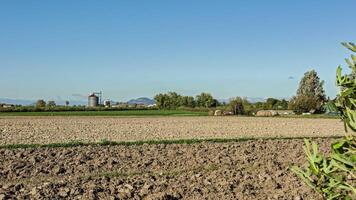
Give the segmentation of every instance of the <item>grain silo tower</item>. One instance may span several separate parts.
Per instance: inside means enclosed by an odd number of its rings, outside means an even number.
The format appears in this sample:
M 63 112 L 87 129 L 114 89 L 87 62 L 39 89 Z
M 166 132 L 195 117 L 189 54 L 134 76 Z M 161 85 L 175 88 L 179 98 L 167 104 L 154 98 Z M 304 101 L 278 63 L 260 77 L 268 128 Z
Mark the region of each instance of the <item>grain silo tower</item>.
M 97 107 L 99 104 L 99 97 L 97 96 L 93 93 L 92 94 L 88 96 L 88 107 Z

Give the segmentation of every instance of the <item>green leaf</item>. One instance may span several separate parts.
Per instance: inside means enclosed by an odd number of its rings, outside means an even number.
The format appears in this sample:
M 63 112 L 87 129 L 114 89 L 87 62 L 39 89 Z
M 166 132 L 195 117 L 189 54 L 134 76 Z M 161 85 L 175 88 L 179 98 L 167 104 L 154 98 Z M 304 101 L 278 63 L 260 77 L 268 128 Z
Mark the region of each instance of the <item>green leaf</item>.
M 293 166 L 291 169 L 294 173 L 298 175 L 308 186 L 314 189 L 316 189 L 315 184 L 314 185 L 313 181 L 307 173 L 306 173 L 298 167 L 297 166 Z
M 340 148 L 345 144 L 346 140 L 341 140 L 339 141 L 338 141 L 332 144 L 332 149 L 335 150 L 339 149 Z
M 338 66 L 336 74 L 338 75 L 336 75 L 337 79 L 337 84 L 343 83 L 342 82 L 342 77 L 341 72 L 342 74 L 342 70 L 341 66 Z

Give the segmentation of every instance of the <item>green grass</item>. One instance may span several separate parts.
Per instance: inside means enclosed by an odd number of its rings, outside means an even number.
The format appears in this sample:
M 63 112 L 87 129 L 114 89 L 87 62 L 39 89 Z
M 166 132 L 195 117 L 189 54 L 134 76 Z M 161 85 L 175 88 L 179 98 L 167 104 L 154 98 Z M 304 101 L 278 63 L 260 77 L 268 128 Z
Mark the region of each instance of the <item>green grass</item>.
M 91 142 L 73 141 L 62 143 L 38 144 L 14 144 L 0 145 L 0 149 L 17 149 L 22 148 L 20 149 L 31 148 L 58 148 L 62 147 L 66 148 L 70 147 L 87 146 L 116 146 L 120 145 L 125 146 L 137 146 L 147 144 L 147 145 L 168 144 L 166 145 L 173 144 L 195 144 L 204 142 L 217 143 L 238 142 L 258 140 L 264 139 L 265 140 L 276 140 L 281 139 L 285 140 L 300 139 L 307 138 L 311 139 L 324 138 L 331 138 L 333 139 L 338 138 L 342 138 L 339 136 L 333 136 L 329 137 L 275 137 L 255 138 L 251 137 L 251 138 L 246 137 L 238 138 L 220 138 L 198 139 L 187 139 L 165 140 L 157 140 L 135 141 L 116 141 L 102 140 L 99 142 Z
M 182 111 L 184 110 L 127 110 L 125 111 L 67 111 L 45 112 L 0 112 L 0 116 L 207 116 L 209 112 Z

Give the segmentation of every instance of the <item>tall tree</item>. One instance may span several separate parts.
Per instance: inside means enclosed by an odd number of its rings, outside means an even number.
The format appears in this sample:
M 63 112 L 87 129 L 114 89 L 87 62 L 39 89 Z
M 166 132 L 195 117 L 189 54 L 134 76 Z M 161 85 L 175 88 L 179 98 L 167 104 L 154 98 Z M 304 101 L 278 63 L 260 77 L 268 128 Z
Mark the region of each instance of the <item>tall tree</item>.
M 158 108 L 163 109 L 173 109 L 177 108 L 182 105 L 182 96 L 180 95 L 175 92 L 169 92 L 165 94 L 159 94 L 154 97 L 155 100 Z
M 266 103 L 266 108 L 269 109 L 274 109 L 274 106 L 280 101 L 278 99 L 272 98 L 267 98 Z
M 190 96 L 182 96 L 181 99 L 181 105 L 186 107 L 193 108 L 195 107 L 195 102 L 194 97 Z
M 214 100 L 211 94 L 207 93 L 203 93 L 205 92 L 201 93 L 201 94 L 196 96 L 196 102 L 199 107 L 204 107 L 209 108 L 213 106 L 214 102 Z
M 244 103 L 245 105 L 247 100 L 240 97 L 236 97 L 231 99 L 230 100 L 229 105 L 229 109 L 236 115 L 243 115 L 245 112 L 244 107 Z
M 323 88 L 324 81 L 321 81 L 317 74 L 316 70 L 312 70 L 305 73 L 299 84 L 299 87 L 297 91 L 297 95 L 293 97 L 290 101 L 289 106 L 289 108 L 293 110 L 297 113 L 299 114 L 304 112 L 315 111 L 319 111 L 324 102 L 327 100 L 324 89 Z
M 154 97 L 154 99 L 156 102 L 157 107 L 161 109 L 163 109 L 167 107 L 167 102 L 168 98 L 166 94 L 160 94 L 162 93 L 158 94 Z
M 55 107 L 56 105 L 55 101 L 51 100 L 49 102 L 48 100 L 47 106 L 50 107 Z
M 326 97 L 325 92 L 323 88 L 324 81 L 321 81 L 317 74 L 318 73 L 314 70 L 312 70 L 305 73 L 299 84 L 299 87 L 297 91 L 297 96 L 306 96 L 315 98 L 318 102 L 322 102 L 326 101 Z
M 46 106 L 46 102 L 42 99 L 38 99 L 40 100 L 37 100 L 36 105 L 36 107 L 40 107 L 41 108 Z

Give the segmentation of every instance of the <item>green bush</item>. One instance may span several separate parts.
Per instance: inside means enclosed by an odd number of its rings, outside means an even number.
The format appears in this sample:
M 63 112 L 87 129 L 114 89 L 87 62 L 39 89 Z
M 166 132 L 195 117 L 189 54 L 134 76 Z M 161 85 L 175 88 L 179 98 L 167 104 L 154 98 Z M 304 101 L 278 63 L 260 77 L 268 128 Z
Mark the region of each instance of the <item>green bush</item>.
M 318 153 L 318 147 L 316 143 L 305 140 L 305 145 L 304 150 L 308 160 L 308 166 L 302 169 L 296 166 L 292 167 L 292 171 L 296 173 L 306 184 L 322 194 L 325 199 L 355 199 L 356 191 L 354 184 L 356 179 L 355 172 L 356 168 L 355 164 L 356 160 L 356 140 L 352 137 L 347 137 L 347 138 L 336 142 L 331 145 L 332 149 L 332 152 L 330 156 L 325 156 Z
M 336 100 L 335 106 L 341 113 L 342 118 L 345 123 L 345 129 L 347 124 L 347 126 L 354 131 L 356 131 L 356 78 L 355 80 L 356 72 L 356 55 L 351 55 L 352 61 L 345 59 L 347 63 L 352 71 L 351 74 L 342 75 L 342 69 L 340 65 L 337 69 L 337 80 L 336 82 L 340 89 L 340 92 Z M 356 46 L 352 43 L 341 43 L 346 47 L 355 53 L 356 53 Z
M 356 199 L 356 174 L 356 141 L 354 137 L 350 136 L 342 140 L 333 143 L 331 147 L 332 151 L 330 156 L 325 156 L 318 153 L 318 147 L 316 143 L 312 142 L 310 146 L 310 140 L 305 140 L 305 145 L 304 150 L 308 160 L 308 164 L 305 168 L 300 168 L 296 166 L 292 167 L 292 171 L 296 173 L 301 179 L 318 192 L 322 194 L 325 199 Z M 356 132 L 356 81 L 355 77 L 356 73 L 356 56 L 352 55 L 352 61 L 345 59 L 352 71 L 351 74 L 342 75 L 342 70 L 340 66 L 337 69 L 336 82 L 338 87 L 340 87 L 340 92 L 334 105 L 328 105 L 333 107 L 341 113 L 341 117 L 345 124 L 345 131 L 347 131 L 347 127 Z M 356 52 L 356 46 L 352 43 L 341 43 L 351 51 Z
M 316 110 L 320 109 L 320 105 L 314 97 L 310 96 L 296 96 L 298 97 L 293 97 L 290 101 L 289 105 L 289 109 L 294 111 L 296 114 L 300 114 L 304 113 L 309 112 L 312 110 Z

